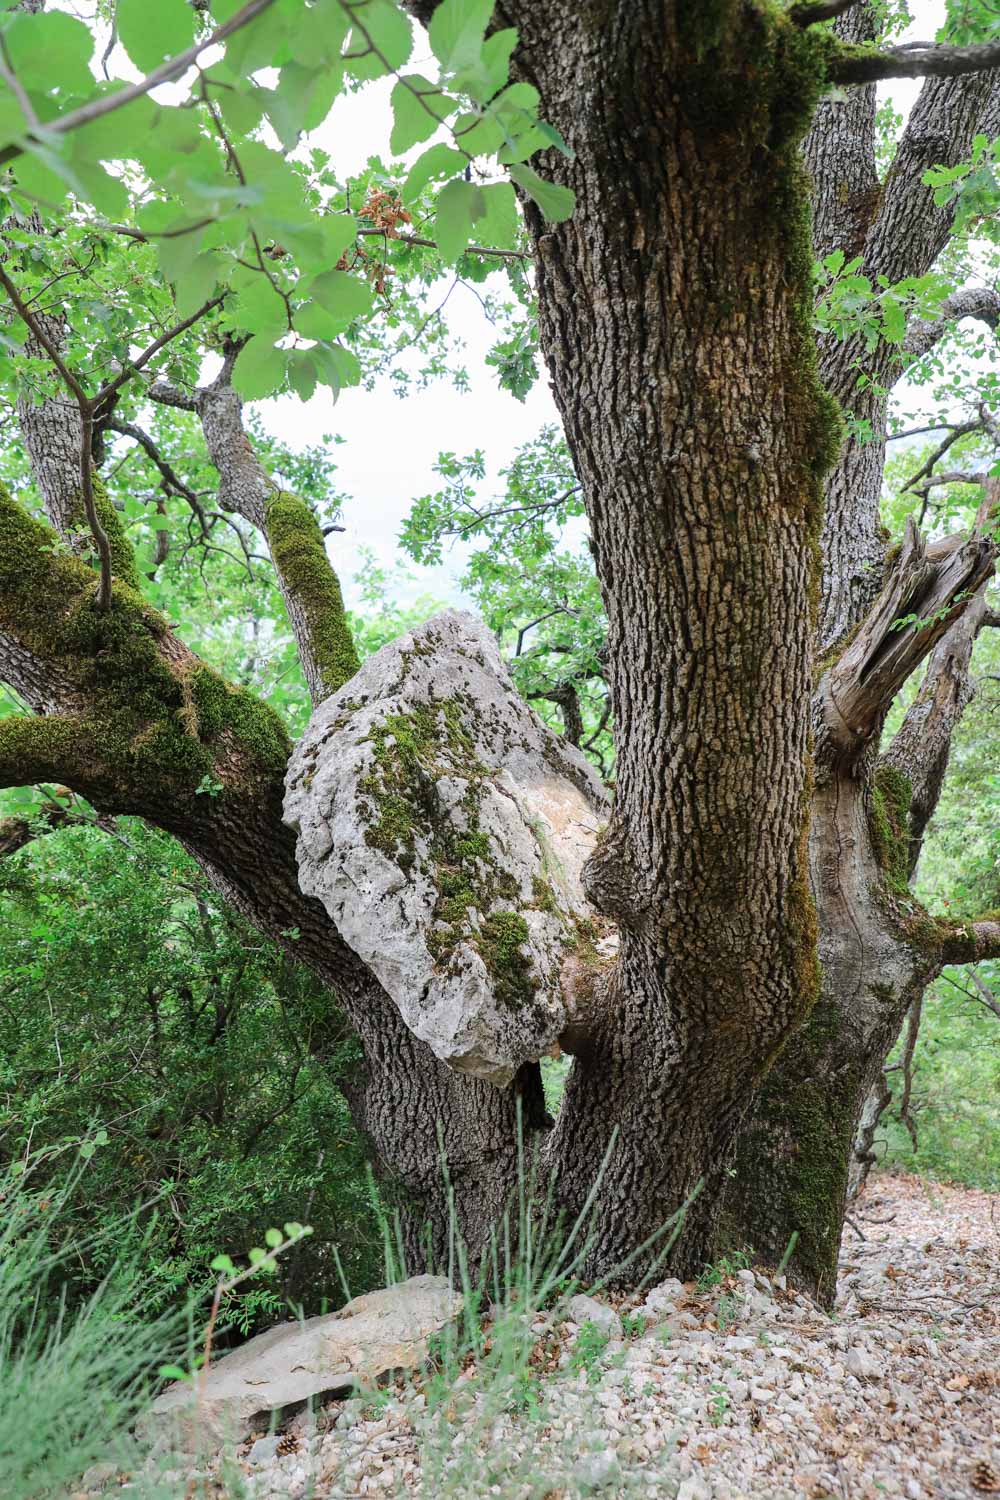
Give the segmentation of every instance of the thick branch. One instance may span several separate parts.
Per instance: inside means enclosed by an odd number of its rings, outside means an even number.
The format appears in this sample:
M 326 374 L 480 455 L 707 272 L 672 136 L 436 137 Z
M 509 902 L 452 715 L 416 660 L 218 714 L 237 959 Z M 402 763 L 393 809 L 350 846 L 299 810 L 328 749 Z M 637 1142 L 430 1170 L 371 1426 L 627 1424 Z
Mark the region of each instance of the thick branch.
M 970 670 L 975 639 L 989 621 L 984 584 L 937 644 L 930 656 L 921 688 L 880 763 L 906 776 L 911 793 L 907 824 L 909 840 L 909 874 L 912 879 L 920 855 L 925 829 L 937 806 L 947 770 L 953 734 L 975 691 Z M 993 493 L 1000 492 L 1000 482 L 993 481 Z
M 828 71 L 831 81 L 843 84 L 865 84 L 891 78 L 953 77 L 988 71 L 1000 67 L 1000 41 L 962 47 L 954 46 L 933 46 L 913 48 L 903 46 L 879 51 L 845 53 L 832 62 Z
M 987 913 L 983 917 L 964 923 L 939 923 L 942 933 L 940 956 L 942 964 L 971 964 L 1000 958 L 1000 913 Z
M 1000 325 L 1000 293 L 990 288 L 965 288 L 943 300 L 940 317 L 930 320 L 915 319 L 910 324 L 903 347 L 903 354 L 917 360 L 925 355 L 963 318 L 973 318 L 982 322 L 995 333 Z
M 237 512 L 263 533 L 267 540 L 306 680 L 314 704 L 335 691 L 355 673 L 359 663 L 348 626 L 339 579 L 328 558 L 320 526 L 306 502 L 279 489 L 257 457 L 242 424 L 242 401 L 231 385 L 231 373 L 239 348 L 231 347 L 216 381 L 197 393 L 197 408 L 210 456 L 220 475 L 219 499 L 223 508 Z
M 897 691 L 969 605 L 993 573 L 997 549 L 993 540 L 982 533 L 986 516 L 968 541 L 955 537 L 928 547 L 910 516 L 899 558 L 868 618 L 838 660 L 823 677 L 818 690 L 825 733 L 824 755 L 851 760 L 860 755 L 881 726 L 886 711 Z
M 63 716 L 44 718 L 28 716 L 11 716 L 0 721 L 0 787 L 23 787 L 47 782 L 66 783 L 82 791 L 84 781 L 90 782 L 97 767 L 92 757 L 94 725 L 86 719 Z
M 926 274 L 941 253 L 952 231 L 958 199 L 935 203 L 935 189 L 923 180 L 929 170 L 936 167 L 955 167 L 969 157 L 976 134 L 989 134 L 1000 127 L 1000 74 L 984 73 L 949 79 L 928 79 L 911 111 L 885 185 L 881 208 L 864 249 L 866 274 L 887 276 L 891 282 Z M 884 353 L 891 360 L 895 352 L 889 347 Z
M 788 13 L 791 20 L 797 25 L 804 27 L 839 17 L 859 4 L 861 0 L 807 0 L 807 3 L 793 5 Z

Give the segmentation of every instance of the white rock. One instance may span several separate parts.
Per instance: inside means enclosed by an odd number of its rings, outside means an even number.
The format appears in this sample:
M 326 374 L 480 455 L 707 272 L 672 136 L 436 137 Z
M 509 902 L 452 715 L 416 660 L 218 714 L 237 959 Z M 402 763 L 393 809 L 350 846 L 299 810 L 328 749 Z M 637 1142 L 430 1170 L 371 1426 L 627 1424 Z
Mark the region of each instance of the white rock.
M 868 1351 L 856 1345 L 848 1350 L 846 1358 L 846 1368 L 849 1373 L 860 1379 L 871 1380 L 876 1379 L 881 1373 L 881 1366 Z
M 699 1478 L 693 1475 L 683 1480 L 677 1491 L 676 1500 L 711 1500 L 711 1492 L 707 1485 Z
M 278 1435 L 269 1435 L 255 1441 L 247 1456 L 247 1462 L 255 1467 L 270 1463 L 277 1457 L 277 1451 L 280 1440 Z
M 588 1322 L 613 1338 L 621 1338 L 623 1330 L 620 1318 L 614 1310 L 596 1299 L 583 1294 L 576 1294 L 570 1299 L 569 1310 L 573 1321 L 580 1326 Z
M 616 1453 L 609 1448 L 599 1452 L 585 1455 L 574 1465 L 573 1476 L 577 1483 L 587 1490 L 598 1490 L 618 1482 L 621 1476 L 620 1467 Z
M 345 687 L 317 707 L 291 758 L 286 782 L 285 819 L 296 830 L 300 886 L 321 901 L 343 938 L 374 971 L 409 1026 L 443 1060 L 459 1070 L 505 1085 L 523 1063 L 548 1053 L 590 991 L 593 962 L 579 956 L 575 922 L 596 919 L 582 894 L 581 871 L 607 813 L 607 797 L 593 767 L 547 727 L 519 696 L 484 623 L 449 610 L 375 653 Z M 496 951 L 500 940 L 511 946 L 511 930 L 525 934 L 501 964 Z
M 462 1296 L 453 1292 L 445 1278 L 425 1275 L 357 1298 L 335 1313 L 277 1325 L 212 1364 L 200 1393 L 187 1382 L 175 1382 L 157 1398 L 138 1426 L 142 1437 L 168 1436 L 188 1449 L 204 1431 L 224 1439 L 246 1429 L 250 1419 L 262 1412 L 272 1412 L 322 1393 L 368 1383 L 391 1370 L 414 1368 L 426 1362 L 429 1336 L 449 1324 L 462 1309 Z
M 683 1300 L 686 1294 L 683 1283 L 675 1278 L 668 1278 L 650 1289 L 647 1293 L 644 1302 L 644 1307 L 657 1311 L 669 1309 L 674 1310 L 679 1302 Z

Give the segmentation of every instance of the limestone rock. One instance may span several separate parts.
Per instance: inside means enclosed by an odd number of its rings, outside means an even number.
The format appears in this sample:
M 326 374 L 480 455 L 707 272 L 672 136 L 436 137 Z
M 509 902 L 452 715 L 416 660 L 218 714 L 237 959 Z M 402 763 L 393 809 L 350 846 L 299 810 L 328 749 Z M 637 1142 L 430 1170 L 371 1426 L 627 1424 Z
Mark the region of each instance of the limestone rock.
M 416 1368 L 428 1358 L 428 1338 L 454 1320 L 462 1308 L 462 1296 L 452 1291 L 445 1278 L 423 1275 L 355 1299 L 338 1312 L 273 1327 L 212 1364 L 199 1399 L 189 1382 L 176 1382 L 161 1393 L 141 1421 L 141 1436 L 190 1449 L 207 1438 L 230 1442 L 247 1431 L 252 1419 L 324 1393 L 373 1382 L 391 1370 Z
M 614 1309 L 592 1297 L 585 1294 L 576 1294 L 569 1300 L 569 1313 L 572 1320 L 579 1325 L 591 1323 L 601 1332 L 612 1337 L 621 1337 L 623 1329 L 621 1321 Z
M 284 815 L 298 835 L 297 854 L 301 889 L 320 900 L 346 942 L 369 964 L 413 1032 L 455 1069 L 506 1084 L 522 1063 L 544 1055 L 566 1027 L 606 944 L 604 931 L 584 899 L 579 878 L 607 810 L 603 785 L 585 758 L 548 729 L 517 693 L 490 633 L 471 615 L 447 611 L 374 654 L 349 683 L 317 708 L 289 764 Z

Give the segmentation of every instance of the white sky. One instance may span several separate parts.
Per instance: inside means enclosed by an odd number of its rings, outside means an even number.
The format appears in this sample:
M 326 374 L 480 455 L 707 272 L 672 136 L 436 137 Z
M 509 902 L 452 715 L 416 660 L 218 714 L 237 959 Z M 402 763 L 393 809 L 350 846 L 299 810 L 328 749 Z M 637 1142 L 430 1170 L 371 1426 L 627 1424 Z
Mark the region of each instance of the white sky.
M 494 372 L 483 363 L 494 336 L 474 295 L 459 286 L 449 303 L 450 324 L 465 341 L 470 390 L 462 395 L 444 381 L 400 400 L 385 378 L 374 391 L 345 391 L 334 408 L 326 390 L 304 404 L 292 396 L 261 403 L 260 412 L 267 427 L 293 446 L 320 442 L 324 433 L 338 433 L 345 440 L 337 449 L 339 487 L 349 496 L 344 515 L 345 532 L 331 537 L 330 553 L 342 577 L 350 604 L 358 601 L 353 579 L 361 547 L 371 547 L 385 567 L 397 562 L 397 534 L 413 498 L 437 487 L 431 466 L 441 450 L 464 454 L 482 446 L 487 460 L 489 481 L 542 425 L 558 419 L 544 373 L 523 405 L 498 387 Z M 386 151 L 391 122 L 388 84 L 382 83 L 338 100 L 329 120 L 313 139 L 330 151 L 339 177 L 358 171 L 371 153 Z M 439 597 L 457 598 L 464 549 L 456 548 L 439 569 L 414 569 L 415 585 L 399 588 L 400 599 L 425 590 Z M 932 38 L 945 17 L 943 0 L 913 0 L 914 22 L 903 39 Z M 897 81 L 882 88 L 904 115 L 919 91 L 919 82 Z

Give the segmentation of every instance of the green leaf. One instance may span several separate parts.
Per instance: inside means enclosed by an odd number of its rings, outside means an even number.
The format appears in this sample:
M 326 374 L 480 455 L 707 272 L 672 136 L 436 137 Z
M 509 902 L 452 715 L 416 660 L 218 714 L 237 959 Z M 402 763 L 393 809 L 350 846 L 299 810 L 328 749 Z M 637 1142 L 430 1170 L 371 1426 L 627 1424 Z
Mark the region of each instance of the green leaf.
M 895 344 L 901 344 L 905 338 L 907 321 L 905 305 L 895 298 L 888 298 L 883 301 L 882 309 L 883 325 L 882 330 L 884 338 L 889 342 Z
M 404 182 L 401 195 L 405 201 L 412 201 L 419 197 L 428 183 L 454 175 L 468 165 L 466 155 L 442 142 L 430 147 L 420 155 L 411 168 Z
M 445 185 L 438 197 L 435 225 L 435 238 L 441 255 L 446 264 L 453 264 L 471 239 L 473 223 L 485 213 L 482 189 L 461 179 L 455 179 Z
M 454 102 L 436 85 L 419 74 L 412 74 L 400 79 L 393 88 L 391 98 L 394 122 L 390 138 L 390 150 L 395 155 L 401 155 L 411 147 L 429 138 L 437 129 L 440 121 L 450 113 Z
M 173 1380 L 188 1381 L 191 1379 L 190 1372 L 186 1371 L 181 1367 L 175 1364 L 164 1364 L 159 1367 L 158 1373 L 160 1377 L 165 1380 Z
M 575 195 L 571 189 L 565 186 L 549 182 L 542 178 L 531 168 L 523 164 L 510 166 L 509 175 L 536 203 L 547 220 L 554 222 L 564 221 L 572 215 L 575 205 Z
M 252 1266 L 259 1266 L 266 1262 L 269 1258 L 266 1250 L 260 1247 L 252 1247 L 248 1252 L 248 1257 Z
M 90 29 L 81 21 L 61 11 L 48 11 L 39 13 L 21 13 L 15 16 L 3 32 L 12 70 L 27 89 L 48 93 L 53 91 L 89 93 L 94 91 L 95 83 L 89 67 L 94 49 L 94 40 Z
M 213 1259 L 210 1264 L 210 1269 L 229 1274 L 233 1274 L 236 1268 L 232 1260 L 228 1255 L 220 1254 Z
M 339 62 L 341 50 L 350 26 L 350 17 L 347 9 L 336 0 L 321 0 L 320 4 L 301 11 L 288 45 L 292 59 L 308 67 L 314 67 L 321 63 Z
M 428 30 L 432 50 L 442 66 L 454 70 L 468 66 L 480 60 L 486 30 L 494 9 L 494 0 L 442 0 L 432 15 Z
M 354 320 L 369 313 L 372 309 L 373 295 L 371 287 L 357 276 L 341 271 L 329 271 L 314 278 L 302 288 L 337 322 L 338 331 L 345 328 Z
M 303 1225 L 296 1221 L 290 1221 L 285 1223 L 284 1227 L 285 1235 L 291 1239 L 297 1238 L 304 1233 Z
M 477 232 L 484 244 L 501 249 L 514 249 L 518 246 L 521 222 L 514 191 L 511 183 L 497 183 L 488 185 L 481 189 L 485 210 L 481 221 L 478 225 Z
M 287 373 L 288 383 L 302 401 L 308 401 L 314 392 L 318 378 L 316 363 L 312 350 L 295 350 L 289 355 Z
M 140 225 L 145 231 L 158 234 L 155 244 L 160 267 L 167 280 L 176 284 L 182 282 L 192 268 L 198 256 L 202 238 L 202 229 L 187 216 L 179 217 L 171 204 L 172 212 L 166 216 L 168 221 L 162 227 L 150 231 L 144 221 Z M 140 218 L 145 221 L 145 214 Z
M 187 271 L 175 284 L 175 295 L 177 311 L 181 318 L 188 317 L 211 298 L 225 271 L 226 263 L 223 257 L 213 252 L 198 254 Z
M 354 0 L 350 10 L 355 21 L 344 57 L 345 70 L 358 80 L 370 80 L 399 69 L 407 62 L 412 50 L 412 30 L 409 20 L 391 0 Z
M 283 1236 L 280 1230 L 272 1227 L 267 1229 L 265 1235 L 265 1241 L 268 1246 L 273 1249 L 281 1245 L 283 1240 Z
M 131 59 L 143 73 L 149 73 L 165 60 L 176 56 L 190 47 L 194 39 L 196 12 L 186 0 L 129 0 L 117 0 L 116 17 L 118 38 Z
M 316 362 L 318 380 L 332 389 L 335 400 L 342 388 L 359 384 L 361 377 L 361 368 L 356 356 L 339 344 L 317 344 L 312 352 Z
M 259 69 L 280 65 L 286 59 L 288 38 L 302 13 L 301 4 L 291 0 L 277 0 L 263 12 L 230 36 L 226 44 L 225 61 L 237 76 L 248 77 Z
M 268 116 L 283 145 L 288 149 L 293 149 L 302 133 L 316 128 L 325 120 L 340 89 L 342 77 L 340 68 L 327 65 L 310 69 L 296 63 L 289 63 L 280 70 L 278 88 L 264 91 Z
M 42 146 L 29 143 L 28 150 L 18 159 L 15 192 L 41 204 L 58 205 L 66 198 L 67 188 L 64 164 L 55 153 Z
M 287 354 L 262 337 L 255 337 L 242 349 L 236 360 L 233 371 L 233 387 L 247 400 L 261 399 L 274 393 L 284 382 Z
M 89 202 L 108 219 L 119 219 L 128 216 L 131 201 L 127 188 L 120 178 L 113 176 L 98 162 L 89 159 L 81 153 L 81 143 L 73 137 L 70 142 L 71 152 L 68 164 Z

